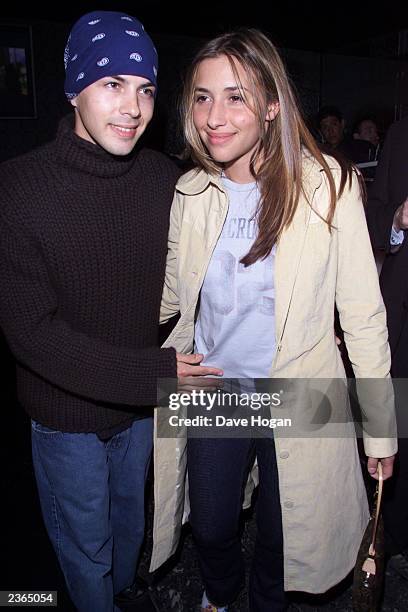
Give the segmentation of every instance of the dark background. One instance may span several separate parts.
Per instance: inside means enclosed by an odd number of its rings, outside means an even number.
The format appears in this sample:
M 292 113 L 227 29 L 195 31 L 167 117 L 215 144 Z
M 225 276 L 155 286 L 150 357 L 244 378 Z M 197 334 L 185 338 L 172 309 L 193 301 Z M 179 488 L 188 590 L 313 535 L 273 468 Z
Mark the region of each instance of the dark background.
M 51 9 L 43 3 L 36 3 L 22 10 L 9 4 L 2 8 L 0 20 L 17 19 L 33 21 L 38 19 L 70 25 L 84 13 L 95 9 L 125 11 L 141 20 L 149 33 L 158 33 L 210 37 L 237 26 L 257 27 L 269 32 L 278 46 L 319 51 L 327 51 L 371 37 L 408 28 L 408 5 L 404 0 L 387 2 L 342 0 L 341 2 L 315 0 L 311 2 L 288 0 L 278 2 L 254 0 L 244 3 L 234 2 L 230 0 L 197 0 L 189 2 L 172 2 L 160 0 L 140 0 L 136 2 L 103 2 L 97 0 L 81 2 L 80 8 L 66 3 L 60 8 L 56 3 Z
M 188 3 L 156 0 L 141 0 L 137 3 L 125 2 L 82 2 L 80 10 L 65 3 L 60 10 L 57 4 L 51 9 L 35 4 L 23 11 L 8 5 L 0 13 L 0 25 L 13 24 L 28 25 L 32 27 L 34 78 L 37 112 L 37 119 L 0 119 L 0 161 L 27 151 L 53 137 L 59 118 L 71 110 L 63 94 L 63 52 L 69 31 L 75 21 L 84 13 L 95 9 L 122 10 L 133 14 L 141 20 L 157 45 L 160 60 L 159 77 L 159 92 L 154 122 L 147 136 L 148 145 L 173 153 L 179 148 L 177 98 L 184 69 L 203 40 L 226 30 L 243 25 L 262 28 L 280 48 L 298 92 L 306 116 L 312 117 L 323 104 L 337 104 L 343 111 L 350 130 L 355 119 L 363 112 L 374 114 L 383 133 L 392 121 L 408 113 L 408 2 L 323 2 L 319 0 L 308 2 L 251 0 L 244 6 L 235 1 L 195 0 Z

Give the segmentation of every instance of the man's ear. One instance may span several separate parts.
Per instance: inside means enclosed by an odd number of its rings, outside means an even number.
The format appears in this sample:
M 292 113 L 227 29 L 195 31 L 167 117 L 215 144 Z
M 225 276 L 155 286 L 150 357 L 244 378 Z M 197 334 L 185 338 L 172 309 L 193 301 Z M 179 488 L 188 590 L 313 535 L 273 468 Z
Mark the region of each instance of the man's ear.
M 71 105 L 75 108 L 77 107 L 77 101 L 76 97 L 73 98 L 69 100 L 69 101 Z
M 266 121 L 273 121 L 276 117 L 279 112 L 280 108 L 280 105 L 278 101 L 275 101 L 268 105 L 268 109 L 266 117 Z

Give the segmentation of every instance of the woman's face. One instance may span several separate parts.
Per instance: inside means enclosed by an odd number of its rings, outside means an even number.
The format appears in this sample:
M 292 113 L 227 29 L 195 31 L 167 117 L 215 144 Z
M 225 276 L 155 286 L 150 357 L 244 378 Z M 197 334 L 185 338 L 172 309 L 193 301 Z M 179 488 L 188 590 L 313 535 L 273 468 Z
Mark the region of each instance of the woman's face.
M 252 87 L 249 83 L 249 76 L 237 61 L 236 68 L 247 102 L 245 103 L 242 94 L 227 57 L 223 55 L 216 58 L 203 60 L 199 65 L 196 77 L 194 93 L 193 118 L 194 125 L 213 160 L 224 165 L 226 175 L 234 181 L 244 183 L 254 181 L 249 169 L 251 156 L 256 149 L 260 139 L 260 130 L 258 120 L 251 108 L 254 108 L 252 91 Z

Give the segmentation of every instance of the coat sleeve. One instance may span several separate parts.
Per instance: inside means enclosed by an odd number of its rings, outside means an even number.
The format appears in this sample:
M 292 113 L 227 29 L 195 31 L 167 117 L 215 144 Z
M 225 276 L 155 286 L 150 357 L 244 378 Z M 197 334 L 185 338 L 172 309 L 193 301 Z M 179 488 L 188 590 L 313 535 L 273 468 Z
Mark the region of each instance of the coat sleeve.
M 338 263 L 336 287 L 336 302 L 347 348 L 356 379 L 360 379 L 358 386 L 360 405 L 369 426 L 365 427 L 364 436 L 365 451 L 368 456 L 383 457 L 393 455 L 396 451 L 394 398 L 390 376 L 390 354 L 385 309 L 380 291 L 377 271 L 370 242 L 357 176 L 353 175 L 351 187 L 344 192 L 337 205 L 336 226 L 338 234 Z
M 179 312 L 178 275 L 178 251 L 181 226 L 182 207 L 181 202 L 182 195 L 176 191 L 173 201 L 170 216 L 170 224 L 168 242 L 168 248 L 165 278 L 160 313 L 160 323 L 164 323 Z
M 0 216 L 0 323 L 12 352 L 19 362 L 52 384 L 74 394 L 97 401 L 135 406 L 140 405 L 155 405 L 157 398 L 157 379 L 176 377 L 176 355 L 174 349 L 163 349 L 151 347 L 138 350 L 120 346 L 115 346 L 84 334 L 72 328 L 59 312 L 57 298 L 48 270 L 40 249 L 21 227 L 12 226 Z

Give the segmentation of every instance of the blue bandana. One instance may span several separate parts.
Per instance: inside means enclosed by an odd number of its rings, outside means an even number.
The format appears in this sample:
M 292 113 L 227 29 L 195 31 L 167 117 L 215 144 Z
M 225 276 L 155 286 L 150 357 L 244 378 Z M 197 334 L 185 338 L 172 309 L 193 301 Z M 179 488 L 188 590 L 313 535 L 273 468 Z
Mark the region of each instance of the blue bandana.
M 66 73 L 65 86 L 65 92 L 68 99 L 74 98 L 85 88 L 103 77 L 119 75 L 132 75 L 146 78 L 156 86 L 157 80 L 158 59 L 157 52 L 152 41 L 144 29 L 143 25 L 135 18 L 124 13 L 105 11 L 96 11 L 82 16 L 74 25 L 69 36 L 64 55 L 64 60 Z

